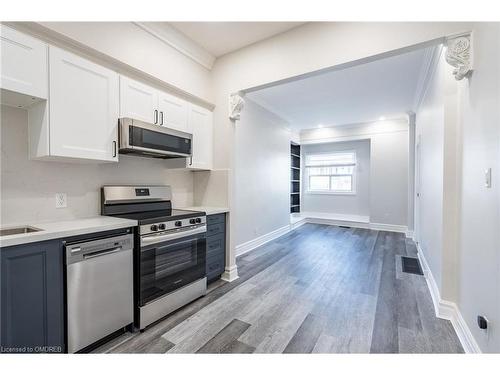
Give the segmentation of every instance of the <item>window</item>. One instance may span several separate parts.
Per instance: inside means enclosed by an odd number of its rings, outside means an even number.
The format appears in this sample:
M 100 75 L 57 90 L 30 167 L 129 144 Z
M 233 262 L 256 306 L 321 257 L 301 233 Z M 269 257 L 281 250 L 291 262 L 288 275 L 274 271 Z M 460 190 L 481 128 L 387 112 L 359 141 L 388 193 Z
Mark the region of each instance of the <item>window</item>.
M 355 194 L 356 153 L 352 151 L 341 151 L 343 152 L 312 154 L 306 155 L 305 162 L 307 177 L 307 191 L 313 193 L 327 193 L 350 194 Z

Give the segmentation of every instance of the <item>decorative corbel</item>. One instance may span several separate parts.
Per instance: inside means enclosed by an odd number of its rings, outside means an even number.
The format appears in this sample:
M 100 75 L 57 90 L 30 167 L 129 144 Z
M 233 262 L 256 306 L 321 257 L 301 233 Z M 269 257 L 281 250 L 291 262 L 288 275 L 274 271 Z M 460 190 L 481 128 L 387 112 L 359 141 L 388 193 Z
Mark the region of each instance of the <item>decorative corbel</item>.
M 453 72 L 456 80 L 462 80 L 464 77 L 469 76 L 472 71 L 472 36 L 471 32 L 463 34 L 455 35 L 447 38 L 446 43 L 447 48 L 446 53 L 446 61 L 455 68 Z
M 242 110 L 244 106 L 244 101 L 243 97 L 239 94 L 238 93 L 234 93 L 230 95 L 229 102 L 229 118 L 232 120 L 240 120 L 240 115 Z

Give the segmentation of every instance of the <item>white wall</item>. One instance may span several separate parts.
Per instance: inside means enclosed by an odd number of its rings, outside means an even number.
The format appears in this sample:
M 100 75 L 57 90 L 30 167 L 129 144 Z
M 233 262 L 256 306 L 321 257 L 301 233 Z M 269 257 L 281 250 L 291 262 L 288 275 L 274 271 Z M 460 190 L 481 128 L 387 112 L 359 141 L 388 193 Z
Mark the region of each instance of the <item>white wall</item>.
M 500 41 L 500 27 L 498 23 L 479 23 L 474 25 L 474 71 L 472 77 L 459 83 L 462 151 L 461 192 L 460 206 L 461 212 L 460 221 L 458 283 L 459 287 L 458 304 L 463 316 L 482 350 L 486 352 L 500 352 L 500 229 L 500 138 L 500 57 L 499 53 Z M 482 331 L 477 327 L 476 318 L 480 314 L 487 316 L 491 322 L 489 332 Z M 484 188 L 484 170 L 491 167 L 493 176 L 492 189 Z
M 221 170 L 201 171 L 197 171 L 193 172 L 194 186 L 194 206 L 228 207 L 228 181 L 229 171 L 226 169 L 219 169 Z
M 366 216 L 370 216 L 370 140 L 362 140 L 358 141 L 342 142 L 333 143 L 304 145 L 301 147 L 302 159 L 302 178 L 301 211 L 306 212 L 322 212 L 351 215 Z M 341 151 L 356 151 L 356 194 L 352 195 L 340 194 L 316 194 L 307 192 L 307 183 L 304 162 L 305 164 L 305 155 L 313 153 L 338 152 Z
M 366 139 L 370 139 L 370 178 L 369 209 L 371 223 L 397 225 L 406 226 L 408 221 L 408 163 L 409 129 L 407 119 L 399 119 L 374 122 L 365 124 L 349 125 L 327 128 L 306 130 L 301 132 L 301 145 L 330 142 L 348 141 Z
M 251 101 L 247 100 L 244 113 L 236 129 L 236 143 L 238 147 L 235 163 L 236 200 L 232 210 L 235 228 L 236 244 L 239 245 L 280 228 L 289 225 L 289 178 L 290 158 L 289 153 L 291 132 L 284 127 L 288 124 L 275 115 Z
M 81 164 L 40 161 L 32 161 L 28 159 L 28 111 L 1 105 L 1 201 L 1 225 L 31 222 L 61 220 L 94 216 L 100 214 L 100 187 L 105 184 L 168 184 L 172 186 L 173 194 L 173 205 L 179 207 L 193 205 L 193 172 L 166 169 L 162 160 L 120 155 L 120 163 L 96 164 Z M 55 193 L 67 193 L 68 208 L 55 209 Z
M 500 314 L 500 254 L 498 250 L 500 219 L 500 133 L 499 129 L 500 117 L 500 58 L 498 49 L 490 46 L 500 46 L 500 25 L 490 23 L 479 23 L 473 25 L 474 37 L 474 70 L 471 77 L 458 82 L 454 80 L 450 67 L 442 55 L 416 118 L 417 132 L 420 136 L 420 198 L 416 200 L 420 219 L 417 224 L 418 239 L 442 298 L 456 303 L 460 312 L 480 349 L 485 352 L 500 352 L 500 332 L 497 327 Z M 484 315 L 491 321 L 488 331 L 479 330 L 476 321 L 478 315 Z M 492 188 L 485 188 L 484 173 L 487 168 L 492 168 Z

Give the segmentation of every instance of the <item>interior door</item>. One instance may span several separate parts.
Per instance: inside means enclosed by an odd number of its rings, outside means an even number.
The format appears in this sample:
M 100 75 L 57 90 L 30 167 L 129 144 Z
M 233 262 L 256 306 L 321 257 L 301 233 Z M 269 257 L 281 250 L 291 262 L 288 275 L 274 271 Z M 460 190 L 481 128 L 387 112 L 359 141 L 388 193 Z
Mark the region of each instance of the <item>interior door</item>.
M 192 160 L 188 160 L 188 167 L 190 168 L 208 170 L 212 169 L 213 155 L 213 135 L 212 112 L 204 108 L 195 105 L 191 105 L 189 116 L 189 120 L 193 135 L 192 142 Z
M 143 121 L 148 123 L 155 124 L 159 123 L 158 100 L 158 90 L 124 76 L 120 76 L 120 117 L 126 117 Z
M 50 83 L 50 155 L 84 159 L 107 161 L 118 161 L 117 144 L 117 128 L 119 108 L 119 86 L 117 73 L 80 57 L 55 47 L 49 46 L 50 73 L 49 77 Z
M 169 94 L 163 92 L 159 92 L 159 109 L 160 113 L 159 118 L 159 125 L 185 132 L 191 133 L 191 130 L 188 125 L 188 102 Z
M 421 160 L 420 162 L 421 154 L 421 143 L 420 145 L 421 140 L 420 135 L 418 135 L 415 150 L 415 187 L 414 216 L 415 214 L 414 221 L 414 236 L 417 243 L 419 242 L 420 215 L 419 213 L 420 209 L 420 197 L 421 193 L 420 188 L 420 178 L 421 174 L 420 171 Z

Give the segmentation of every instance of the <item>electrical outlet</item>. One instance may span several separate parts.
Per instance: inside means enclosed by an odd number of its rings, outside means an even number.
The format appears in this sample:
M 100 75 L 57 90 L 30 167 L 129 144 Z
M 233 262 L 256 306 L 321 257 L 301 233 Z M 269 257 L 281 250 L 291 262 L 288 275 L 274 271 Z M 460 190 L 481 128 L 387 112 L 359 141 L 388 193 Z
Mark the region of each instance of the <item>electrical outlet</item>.
M 67 206 L 67 194 L 65 193 L 56 193 L 55 197 L 56 205 L 55 203 L 56 208 L 66 208 Z

